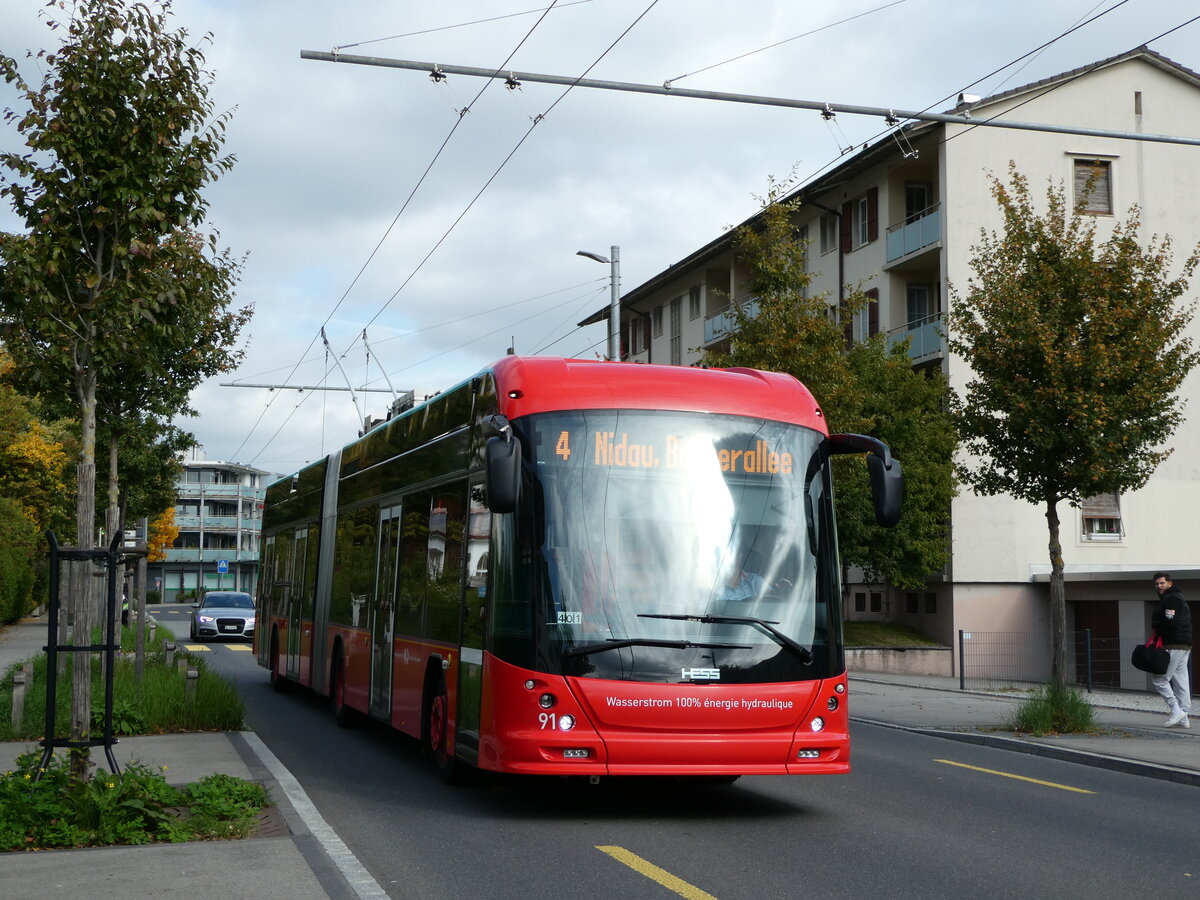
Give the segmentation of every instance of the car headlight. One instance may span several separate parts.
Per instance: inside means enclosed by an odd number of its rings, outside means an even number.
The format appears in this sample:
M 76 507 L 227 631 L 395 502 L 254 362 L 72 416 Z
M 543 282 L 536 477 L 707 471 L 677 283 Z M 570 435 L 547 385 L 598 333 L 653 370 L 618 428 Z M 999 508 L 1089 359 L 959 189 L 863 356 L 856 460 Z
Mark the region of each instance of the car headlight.
M 198 615 L 197 618 L 198 623 L 205 624 L 210 624 L 215 621 L 214 617 L 206 615 Z

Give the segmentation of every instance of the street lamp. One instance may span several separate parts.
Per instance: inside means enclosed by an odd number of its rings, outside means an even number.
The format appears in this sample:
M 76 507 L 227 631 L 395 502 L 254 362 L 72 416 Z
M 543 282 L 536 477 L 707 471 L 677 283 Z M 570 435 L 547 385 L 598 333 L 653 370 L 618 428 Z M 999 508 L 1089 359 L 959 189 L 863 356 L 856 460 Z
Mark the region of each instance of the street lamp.
M 620 296 L 619 253 L 620 249 L 618 245 L 612 245 L 609 258 L 589 251 L 577 250 L 577 255 L 602 263 L 610 264 L 610 295 L 608 350 L 608 360 L 613 361 L 619 360 Z

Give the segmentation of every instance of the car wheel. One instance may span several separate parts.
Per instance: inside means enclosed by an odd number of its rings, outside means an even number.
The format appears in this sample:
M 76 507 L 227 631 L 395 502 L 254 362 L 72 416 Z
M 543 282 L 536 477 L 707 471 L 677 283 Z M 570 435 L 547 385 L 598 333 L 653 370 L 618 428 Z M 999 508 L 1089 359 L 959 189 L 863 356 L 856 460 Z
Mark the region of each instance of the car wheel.
M 353 728 L 357 723 L 356 711 L 346 704 L 345 695 L 345 682 L 341 652 L 335 654 L 331 673 L 330 700 L 335 722 L 341 728 Z
M 270 682 L 273 690 L 277 693 L 286 693 L 290 687 L 290 683 L 280 669 L 280 656 L 278 650 L 278 640 L 273 638 L 271 643 L 270 654 Z
M 447 691 L 444 679 L 440 679 L 438 688 L 429 706 L 428 719 L 426 730 L 428 738 L 428 749 L 433 756 L 438 776 L 444 783 L 454 785 L 462 782 L 465 772 L 465 766 L 455 758 L 448 748 L 448 723 L 449 707 Z

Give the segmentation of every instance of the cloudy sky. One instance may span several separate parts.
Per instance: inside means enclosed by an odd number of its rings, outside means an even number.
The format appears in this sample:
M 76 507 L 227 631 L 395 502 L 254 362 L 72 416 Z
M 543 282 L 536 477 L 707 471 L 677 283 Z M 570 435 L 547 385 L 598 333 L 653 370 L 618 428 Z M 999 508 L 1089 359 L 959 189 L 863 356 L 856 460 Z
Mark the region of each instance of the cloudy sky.
M 217 109 L 234 111 L 225 146 L 239 162 L 210 192 L 210 227 L 246 262 L 238 300 L 255 308 L 240 369 L 199 387 L 192 400 L 201 416 L 181 422 L 198 436 L 208 456 L 285 474 L 355 438 L 363 414 L 382 414 L 389 394 L 225 387 L 222 382 L 412 389 L 420 397 L 458 382 L 507 352 L 593 357 L 605 353 L 606 327 L 574 324 L 607 303 L 609 268 L 575 254 L 620 246 L 622 290 L 629 291 L 752 214 L 770 178 L 806 180 L 882 131 L 879 119 L 841 115 L 832 125 L 810 112 L 602 91 L 527 84 L 510 92 L 502 83 L 454 75 L 439 85 L 420 72 L 301 60 L 304 49 L 594 78 L 896 109 L 946 109 L 961 90 L 986 96 L 1146 44 L 1189 68 L 1200 69 L 1200 23 L 1183 26 L 1197 11 L 1185 0 L 849 0 L 837 4 L 781 0 L 562 0 L 544 16 L 537 0 L 457 0 L 436 4 L 391 0 L 174 0 L 173 20 L 204 44 Z M 0 7 L 0 51 L 22 60 L 27 50 L 53 45 L 42 0 L 4 0 Z M 20 227 L 10 210 L 0 208 L 0 229 Z M 15 132 L 0 130 L 4 148 L 17 148 Z M 41 81 L 33 61 L 23 61 L 26 79 Z M 14 104 L 14 94 L 0 85 L 0 108 Z

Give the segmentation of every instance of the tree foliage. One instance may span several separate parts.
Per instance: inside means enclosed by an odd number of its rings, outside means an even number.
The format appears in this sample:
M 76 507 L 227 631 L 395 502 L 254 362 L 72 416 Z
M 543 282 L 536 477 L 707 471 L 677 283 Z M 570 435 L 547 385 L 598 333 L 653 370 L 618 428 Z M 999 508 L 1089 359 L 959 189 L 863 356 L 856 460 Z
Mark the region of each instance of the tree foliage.
M 15 88 L 24 108 L 4 110 L 4 118 L 24 137 L 28 152 L 0 152 L 0 191 L 24 223 L 25 233 L 0 235 L 0 325 L 18 368 L 43 396 L 71 396 L 79 425 L 76 508 L 77 543 L 85 549 L 94 546 L 97 419 L 101 408 L 109 416 L 110 508 L 114 506 L 121 417 L 135 407 L 124 404 L 120 390 L 145 386 L 147 393 L 132 400 L 150 420 L 163 421 L 186 406 L 186 396 L 227 348 L 220 321 L 237 279 L 237 265 L 217 249 L 217 235 L 195 239 L 208 211 L 202 191 L 234 163 L 222 150 L 228 113 L 214 117 L 202 50 L 188 42 L 187 31 L 169 29 L 170 0 L 150 4 L 125 0 L 77 0 L 64 23 L 48 19 L 51 28 L 64 33 L 59 48 L 31 53 L 41 84 L 27 82 L 15 60 L 0 54 L 0 75 Z M 90 726 L 90 681 L 79 677 L 73 684 L 72 739 L 79 739 Z M 91 579 L 81 577 L 85 596 L 72 598 L 75 629 L 88 633 Z M 216 353 L 203 342 L 218 340 Z
M 769 197 L 757 224 L 741 226 L 734 236 L 735 253 L 748 272 L 747 290 L 756 300 L 733 306 L 734 334 L 729 351 L 705 353 L 705 363 L 716 366 L 743 366 L 790 373 L 808 386 L 821 405 L 831 430 L 868 434 L 885 441 L 905 468 L 905 508 L 900 524 L 893 530 L 875 525 L 864 459 L 847 456 L 834 459 L 839 542 L 844 563 L 861 567 L 869 579 L 911 589 L 923 585 L 927 576 L 944 568 L 948 555 L 947 521 L 954 488 L 952 474 L 953 432 L 945 406 L 947 387 L 941 372 L 914 372 L 904 343 L 889 348 L 881 335 L 848 348 L 842 328 L 834 319 L 826 296 L 809 294 L 810 276 L 806 267 L 806 248 L 792 220 L 800 204 Z M 850 315 L 871 301 L 856 291 L 842 305 L 843 315 Z
M 147 544 L 148 548 L 147 560 L 151 563 L 166 560 L 165 550 L 172 547 L 179 534 L 179 529 L 175 520 L 175 509 L 172 505 L 150 520 Z
M 1042 506 L 1048 521 L 1056 680 L 1065 679 L 1065 598 L 1058 506 L 1063 500 L 1075 506 L 1086 497 L 1141 488 L 1170 450 L 1164 445 L 1182 420 L 1181 384 L 1198 359 L 1185 332 L 1194 308 L 1180 303 L 1199 258 L 1194 251 L 1173 276 L 1170 237 L 1142 241 L 1137 207 L 1102 240 L 1097 239 L 1095 218 L 1069 208 L 1063 185 L 1048 184 L 1045 212 L 1038 212 L 1026 178 L 1011 163 L 1009 185 L 992 176 L 992 193 L 1003 214 L 1003 231 L 983 231 L 970 259 L 973 272 L 964 297 L 952 290 L 953 308 L 948 317 L 951 348 L 973 371 L 954 407 L 959 432 L 971 457 L 961 468 L 962 477 L 978 495 L 1006 494 Z

